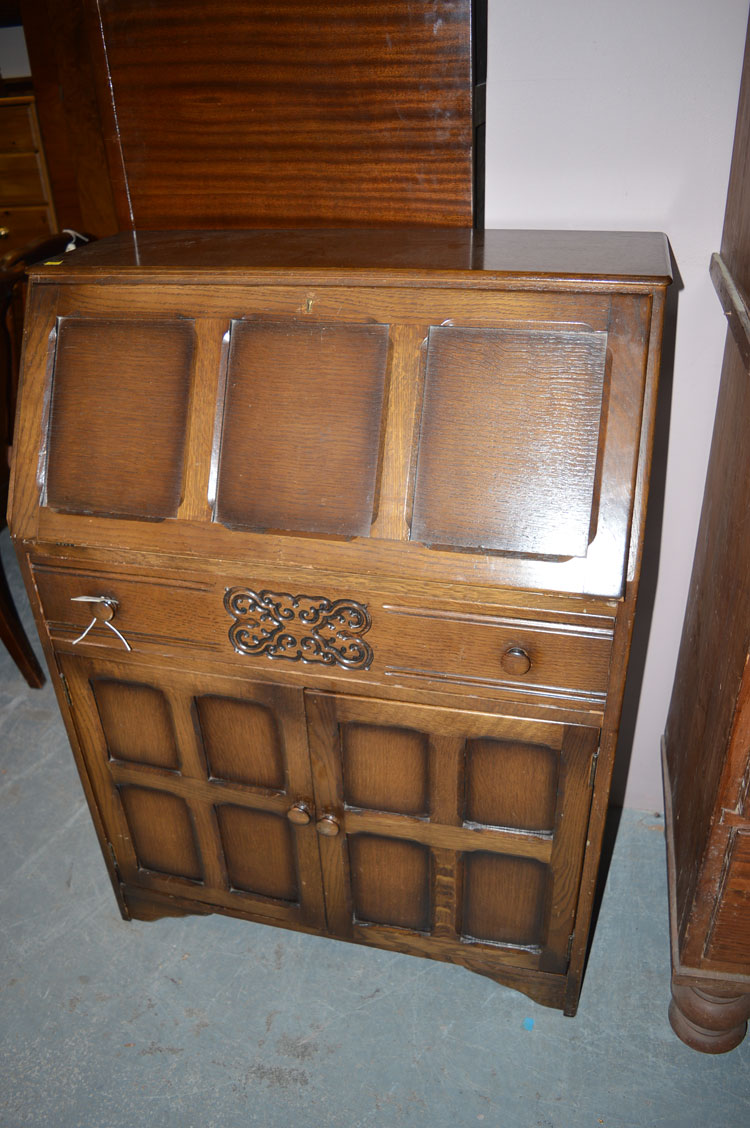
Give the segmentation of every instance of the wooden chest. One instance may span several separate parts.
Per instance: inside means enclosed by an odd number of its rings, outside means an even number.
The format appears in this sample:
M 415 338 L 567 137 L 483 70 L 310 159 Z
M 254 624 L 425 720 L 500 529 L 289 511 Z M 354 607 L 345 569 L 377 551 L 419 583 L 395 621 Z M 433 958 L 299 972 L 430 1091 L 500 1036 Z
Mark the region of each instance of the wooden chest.
M 664 236 L 450 230 L 148 234 L 115 237 L 40 268 L 32 281 L 10 521 L 91 810 L 124 916 L 219 912 L 464 964 L 572 1015 L 578 999 L 636 597 L 668 254 Z

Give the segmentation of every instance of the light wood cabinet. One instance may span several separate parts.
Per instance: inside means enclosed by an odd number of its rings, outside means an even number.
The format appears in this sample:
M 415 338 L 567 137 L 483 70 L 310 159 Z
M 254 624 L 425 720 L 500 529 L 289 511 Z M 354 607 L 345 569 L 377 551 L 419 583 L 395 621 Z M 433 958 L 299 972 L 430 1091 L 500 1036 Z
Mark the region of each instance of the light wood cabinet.
M 125 916 L 217 911 L 463 964 L 573 1014 L 578 1001 L 636 597 L 668 257 L 663 236 L 402 231 L 155 234 L 107 240 L 38 271 L 33 280 L 11 522 L 89 802 Z

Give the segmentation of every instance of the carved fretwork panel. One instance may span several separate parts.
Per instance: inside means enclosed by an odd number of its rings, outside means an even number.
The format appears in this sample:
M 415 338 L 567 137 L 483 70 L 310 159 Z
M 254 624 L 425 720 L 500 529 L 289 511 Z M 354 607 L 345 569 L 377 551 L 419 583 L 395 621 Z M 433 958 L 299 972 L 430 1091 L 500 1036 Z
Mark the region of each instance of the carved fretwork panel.
M 238 653 L 334 666 L 346 669 L 368 669 L 373 659 L 373 650 L 362 637 L 370 630 L 371 620 L 366 607 L 352 599 L 331 600 L 327 598 L 268 591 L 256 592 L 250 589 L 234 588 L 226 592 L 224 602 L 225 610 L 236 619 L 229 630 L 229 638 Z

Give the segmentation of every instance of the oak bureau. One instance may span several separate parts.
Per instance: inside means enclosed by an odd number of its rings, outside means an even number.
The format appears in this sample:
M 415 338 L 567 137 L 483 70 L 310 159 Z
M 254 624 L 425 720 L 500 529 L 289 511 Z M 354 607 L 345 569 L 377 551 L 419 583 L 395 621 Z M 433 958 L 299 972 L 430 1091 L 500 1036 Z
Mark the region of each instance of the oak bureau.
M 149 919 L 168 914 L 219 912 L 462 964 L 573 1015 L 578 1000 L 635 607 L 669 256 L 662 235 L 405 229 L 348 231 L 143 233 L 117 236 L 36 269 L 32 278 L 11 502 L 11 526 L 85 791 L 123 916 Z

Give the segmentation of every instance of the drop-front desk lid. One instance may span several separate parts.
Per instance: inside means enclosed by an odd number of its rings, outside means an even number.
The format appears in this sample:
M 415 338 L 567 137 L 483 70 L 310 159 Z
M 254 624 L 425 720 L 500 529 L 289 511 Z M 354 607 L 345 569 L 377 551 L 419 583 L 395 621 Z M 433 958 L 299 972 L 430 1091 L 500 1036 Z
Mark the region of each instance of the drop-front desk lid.
M 268 561 L 269 566 L 323 567 L 341 572 L 618 597 L 633 568 L 641 527 L 664 289 L 670 278 L 666 239 L 659 234 L 407 230 L 147 233 L 104 240 L 33 270 L 12 521 L 15 535 L 30 540 L 212 559 Z

